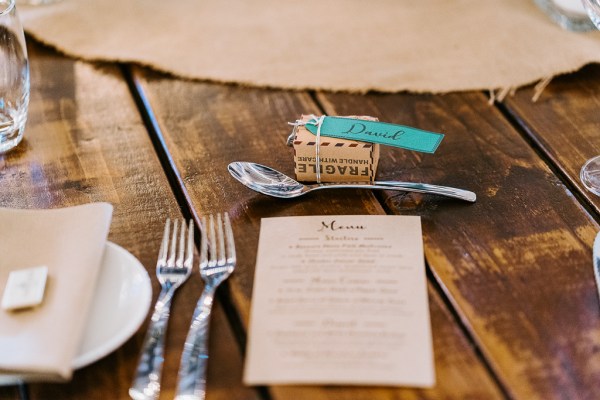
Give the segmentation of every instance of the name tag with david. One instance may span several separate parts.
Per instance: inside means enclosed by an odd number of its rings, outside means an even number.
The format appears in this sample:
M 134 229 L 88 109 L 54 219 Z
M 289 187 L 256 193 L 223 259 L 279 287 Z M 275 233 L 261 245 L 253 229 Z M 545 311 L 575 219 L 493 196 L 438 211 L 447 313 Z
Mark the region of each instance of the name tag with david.
M 440 133 L 430 132 L 406 126 L 367 120 L 327 116 L 323 118 L 314 118 L 306 122 L 305 126 L 307 130 L 316 135 L 319 130 L 319 121 L 321 124 L 319 134 L 323 136 L 387 145 L 427 153 L 434 153 L 443 139 L 444 135 Z

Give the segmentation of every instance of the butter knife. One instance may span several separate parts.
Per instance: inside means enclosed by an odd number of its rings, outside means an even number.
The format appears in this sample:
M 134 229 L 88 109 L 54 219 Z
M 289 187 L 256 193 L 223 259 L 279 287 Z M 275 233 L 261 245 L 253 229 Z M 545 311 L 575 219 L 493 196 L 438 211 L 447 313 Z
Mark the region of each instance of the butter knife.
M 600 231 L 596 236 L 594 241 L 593 248 L 593 264 L 594 274 L 597 290 L 600 299 Z

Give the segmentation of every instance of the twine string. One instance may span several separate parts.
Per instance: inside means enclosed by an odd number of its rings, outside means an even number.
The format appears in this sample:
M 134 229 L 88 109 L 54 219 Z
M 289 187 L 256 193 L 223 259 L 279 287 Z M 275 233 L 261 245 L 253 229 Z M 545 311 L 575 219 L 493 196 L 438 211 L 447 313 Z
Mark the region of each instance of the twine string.
M 288 124 L 294 127 L 287 141 L 289 146 L 291 144 L 296 134 L 297 130 L 299 126 L 304 126 L 309 124 L 317 127 L 315 147 L 315 157 L 316 179 L 317 183 L 321 183 L 321 173 L 320 168 L 321 164 L 320 159 L 320 148 L 321 128 L 323 123 L 326 116 L 324 115 L 318 117 L 312 113 L 309 120 L 305 121 L 301 120 L 297 120 L 294 122 L 288 122 Z

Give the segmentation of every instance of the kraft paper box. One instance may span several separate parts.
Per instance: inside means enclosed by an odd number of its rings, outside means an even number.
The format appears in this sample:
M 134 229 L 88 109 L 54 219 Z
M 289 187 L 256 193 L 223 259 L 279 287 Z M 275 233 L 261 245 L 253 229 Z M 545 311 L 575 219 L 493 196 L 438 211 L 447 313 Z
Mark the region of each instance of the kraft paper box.
M 375 144 L 321 136 L 319 149 L 320 167 L 320 182 L 367 182 L 374 181 L 379 159 L 379 144 Z M 297 181 L 317 182 L 316 167 L 316 136 L 307 130 L 305 126 L 298 126 L 293 141 L 295 169 Z M 376 118 L 364 116 L 347 116 L 350 118 L 378 121 Z M 308 121 L 312 117 L 303 115 L 301 121 Z

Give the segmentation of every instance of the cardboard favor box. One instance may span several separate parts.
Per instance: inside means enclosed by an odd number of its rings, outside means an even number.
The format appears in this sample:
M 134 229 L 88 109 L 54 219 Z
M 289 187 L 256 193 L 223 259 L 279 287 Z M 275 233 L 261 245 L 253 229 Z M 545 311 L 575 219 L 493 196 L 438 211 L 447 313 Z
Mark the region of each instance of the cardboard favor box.
M 321 136 L 319 150 L 321 182 L 372 182 L 375 178 L 379 157 L 379 144 L 375 144 Z M 317 137 L 302 126 L 298 126 L 293 140 L 295 171 L 297 181 L 317 182 L 316 165 L 316 145 Z M 349 118 L 377 121 L 376 118 L 364 116 L 349 116 Z M 303 115 L 301 121 L 308 121 L 312 117 Z

